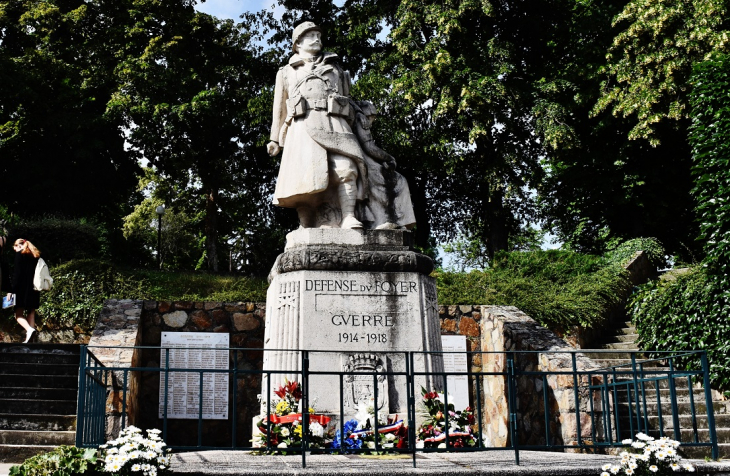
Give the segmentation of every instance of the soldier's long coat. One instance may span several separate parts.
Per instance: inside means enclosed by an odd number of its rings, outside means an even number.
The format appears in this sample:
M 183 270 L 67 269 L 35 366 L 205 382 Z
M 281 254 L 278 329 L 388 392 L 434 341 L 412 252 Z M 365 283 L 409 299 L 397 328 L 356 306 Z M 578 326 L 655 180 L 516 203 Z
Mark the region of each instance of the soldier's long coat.
M 296 207 L 302 204 L 310 205 L 317 200 L 313 195 L 326 190 L 329 186 L 328 151 L 352 158 L 360 171 L 358 179 L 358 199 L 364 198 L 367 188 L 367 171 L 364 164 L 364 155 L 356 137 L 353 133 L 347 117 L 328 114 L 327 103 L 330 94 L 349 97 L 350 82 L 349 75 L 340 68 L 337 54 L 326 52 L 312 62 L 306 62 L 297 54 L 293 55 L 287 64 L 279 70 L 276 80 L 271 139 L 284 148 L 274 195 L 274 204 L 285 207 Z M 300 97 L 305 99 L 304 113 L 294 110 Z

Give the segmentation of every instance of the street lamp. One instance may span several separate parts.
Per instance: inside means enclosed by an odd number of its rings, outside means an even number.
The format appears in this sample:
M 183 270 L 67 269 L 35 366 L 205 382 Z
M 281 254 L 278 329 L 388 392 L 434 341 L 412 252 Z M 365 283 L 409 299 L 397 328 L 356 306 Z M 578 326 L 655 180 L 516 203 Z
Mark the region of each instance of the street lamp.
M 162 217 L 165 212 L 165 205 L 161 205 L 155 208 L 156 213 L 158 216 L 158 233 L 157 248 L 158 262 L 158 266 L 161 270 L 162 263 L 161 246 L 161 223 Z

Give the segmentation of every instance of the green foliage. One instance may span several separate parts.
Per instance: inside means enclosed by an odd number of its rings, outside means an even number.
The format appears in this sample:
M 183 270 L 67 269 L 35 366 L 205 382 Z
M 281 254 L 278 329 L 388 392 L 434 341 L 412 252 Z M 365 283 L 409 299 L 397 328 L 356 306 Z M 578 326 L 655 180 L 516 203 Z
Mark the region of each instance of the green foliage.
M 88 259 L 86 260 L 75 260 L 50 269 L 55 284 L 50 291 L 42 294 L 41 304 L 38 312 L 43 317 L 44 325 L 52 324 L 67 326 L 78 325 L 86 329 L 93 329 L 105 299 L 116 298 L 140 298 L 145 296 L 147 284 L 144 280 L 119 272 L 111 263 Z
M 704 240 L 706 256 L 705 263 L 709 268 L 710 275 L 717 279 L 720 287 L 730 290 L 730 279 L 727 274 L 730 269 L 730 100 L 727 93 L 730 88 L 730 56 L 726 55 L 697 66 L 693 79 L 694 87 L 692 98 L 693 123 L 690 129 L 690 139 L 693 149 L 695 187 L 694 192 L 697 202 L 697 211 L 701 229 L 700 238 Z
M 730 99 L 727 92 L 730 88 L 730 57 L 723 55 L 695 66 L 692 84 L 691 102 L 693 119 L 689 139 L 692 146 L 694 164 L 693 171 L 698 216 L 706 257 L 701 267 L 694 268 L 692 272 L 673 281 L 657 281 L 644 286 L 632 297 L 631 308 L 641 347 L 650 350 L 707 350 L 710 363 L 710 375 L 713 385 L 727 391 L 730 387 L 730 283 L 728 276 L 730 268 L 730 217 L 730 168 L 728 162 L 730 155 Z M 687 364 L 697 368 L 699 362 L 695 359 Z M 717 18 L 709 20 L 708 27 L 713 27 Z
M 4 177 L 2 200 L 14 214 L 58 213 L 68 216 L 119 216 L 118 211 L 134 191 L 136 164 L 135 156 L 124 148 L 124 133 L 120 123 L 104 115 L 113 87 L 117 54 L 123 50 L 117 40 L 120 25 L 125 23 L 121 2 L 70 0 L 24 1 L 0 0 L 0 135 L 0 176 Z
M 590 327 L 600 324 L 609 309 L 620 304 L 629 286 L 626 272 L 617 265 L 606 265 L 601 257 L 560 250 L 503 253 L 495 257 L 493 267 L 487 270 L 464 273 L 439 272 L 436 276 L 440 304 L 483 304 L 515 306 L 529 315 L 542 325 L 551 328 L 568 328 L 573 326 Z
M 86 329 L 93 329 L 105 299 L 136 299 L 170 301 L 209 301 L 228 302 L 251 301 L 261 302 L 266 300 L 266 292 L 268 285 L 265 279 L 234 276 L 222 276 L 204 273 L 152 271 L 138 270 L 134 271 L 121 269 L 107 262 L 90 260 L 75 260 L 50 269 L 54 280 L 53 290 L 42 294 L 39 314 L 43 317 L 44 325 L 50 324 L 68 326 L 78 325 Z
M 713 53 L 726 52 L 730 49 L 727 2 L 723 0 L 666 0 L 659 2 L 652 0 L 633 0 L 626 5 L 624 9 L 614 20 L 614 24 L 624 28 L 615 38 L 608 55 L 608 63 L 603 70 L 610 78 L 604 85 L 603 97 L 597 103 L 595 112 L 611 108 L 614 115 L 632 118 L 636 123 L 628 137 L 648 139 L 654 145 L 659 143 L 657 128 L 662 122 L 677 121 L 689 117 L 688 94 L 691 88 L 689 79 L 694 65 L 711 57 Z
M 705 267 L 696 267 L 688 274 L 680 276 L 675 280 L 657 280 L 643 285 L 632 296 L 628 306 L 639 335 L 638 343 L 641 349 L 664 351 L 680 351 L 707 350 L 710 364 L 710 376 L 713 387 L 730 390 L 730 321 L 727 317 L 730 313 L 730 301 L 727 296 L 727 291 L 712 278 Z M 695 369 L 699 368 L 699 360 L 693 359 L 685 364 Z
M 40 250 L 45 261 L 51 265 L 55 265 L 72 260 L 94 258 L 98 258 L 100 254 L 100 244 L 99 233 L 95 225 L 83 219 L 79 219 L 50 216 L 36 218 L 24 219 L 12 226 L 10 238 L 13 241 L 18 238 L 28 239 Z
M 92 448 L 83 449 L 65 445 L 60 446 L 49 452 L 34 456 L 26 460 L 20 465 L 12 466 L 9 471 L 9 476 L 71 476 L 80 474 L 93 475 L 101 474 L 101 470 L 97 462 L 97 450 Z
M 615 245 L 610 247 L 608 252 L 604 256 L 608 263 L 624 266 L 634 257 L 637 252 L 641 251 L 645 252 L 649 260 L 655 268 L 662 268 L 667 265 L 664 248 L 659 241 L 654 238 L 636 238 Z
M 226 276 L 204 273 L 182 272 L 173 273 L 169 272 L 142 270 L 138 270 L 131 274 L 134 278 L 145 282 L 144 299 L 169 301 L 174 300 L 199 302 L 204 301 L 235 302 L 243 301 L 248 302 L 265 302 L 268 286 L 267 279 L 238 276 Z
M 227 251 L 224 244 L 247 238 L 237 227 L 246 227 L 263 218 L 269 226 L 276 228 L 269 195 L 273 187 L 276 164 L 267 154 L 261 141 L 270 129 L 261 119 L 263 106 L 268 105 L 265 117 L 270 118 L 270 96 L 267 90 L 275 77 L 277 66 L 261 47 L 263 28 L 258 15 L 246 14 L 239 25 L 195 11 L 191 1 L 177 0 L 161 4 L 155 1 L 135 1 L 130 13 L 134 21 L 125 28 L 124 40 L 133 46 L 116 69 L 118 88 L 108 105 L 108 115 L 122 119 L 130 131 L 128 141 L 132 150 L 145 157 L 155 169 L 158 188 L 153 196 L 176 212 L 169 218 L 179 224 L 187 221 L 188 229 L 176 237 L 183 242 L 170 257 L 172 267 L 184 266 L 191 270 L 199 261 L 206 269 L 216 272 L 223 268 L 220 264 Z M 144 204 L 135 213 L 144 215 L 149 207 Z M 191 255 L 185 256 L 183 250 L 189 250 Z
M 385 76 L 391 80 L 384 86 L 390 96 L 385 98 L 387 113 L 404 118 L 391 129 L 386 129 L 387 142 L 410 143 L 411 165 L 422 178 L 422 186 L 437 203 L 429 217 L 441 239 L 453 239 L 457 230 L 453 223 L 460 223 L 462 232 L 481 240 L 490 259 L 497 251 L 509 249 L 509 237 L 521 234 L 523 224 L 534 220 L 534 201 L 527 188 L 542 173 L 538 163 L 540 148 L 534 136 L 534 123 L 532 114 L 515 114 L 515 111 L 529 111 L 534 97 L 530 82 L 533 78 L 533 66 L 544 64 L 545 42 L 531 25 L 543 15 L 551 16 L 544 24 L 560 22 L 552 12 L 562 11 L 553 1 L 536 4 L 505 4 L 501 2 L 403 0 L 399 4 L 391 34 L 393 50 L 380 59 L 379 70 L 363 80 L 372 84 L 372 90 L 383 85 L 375 76 Z
M 200 240 L 193 231 L 196 225 L 195 221 L 183 210 L 167 207 L 161 219 L 156 212 L 156 208 L 164 204 L 162 200 L 150 196 L 136 206 L 131 214 L 124 217 L 123 231 L 125 238 L 135 239 L 144 244 L 149 254 L 153 250 L 157 253 L 158 231 L 160 237 L 163 269 L 194 269 L 202 253 Z

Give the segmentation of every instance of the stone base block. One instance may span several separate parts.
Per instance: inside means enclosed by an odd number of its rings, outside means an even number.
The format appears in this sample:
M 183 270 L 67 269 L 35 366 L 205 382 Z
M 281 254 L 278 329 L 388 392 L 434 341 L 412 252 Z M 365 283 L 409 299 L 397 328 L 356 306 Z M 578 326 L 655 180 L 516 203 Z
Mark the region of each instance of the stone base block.
M 405 372 L 410 352 L 420 352 L 413 355 L 414 370 L 422 372 L 442 372 L 442 358 L 421 352 L 441 351 L 440 330 L 434 278 L 418 272 L 397 272 L 304 270 L 275 275 L 268 290 L 267 301 L 264 370 L 283 372 L 271 374 L 271 382 L 264 376 L 261 394 L 265 396 L 283 384 L 285 380 L 302 381 L 302 348 L 307 350 L 309 377 L 309 394 L 316 402 L 316 412 L 339 414 L 341 402 L 346 418 L 355 414 L 360 403 L 368 402 L 383 414 L 406 414 L 406 375 L 391 375 Z M 441 388 L 440 379 L 433 376 L 422 376 L 415 383 L 416 394 L 420 396 L 420 386 L 430 389 Z M 337 372 L 353 372 L 341 376 Z

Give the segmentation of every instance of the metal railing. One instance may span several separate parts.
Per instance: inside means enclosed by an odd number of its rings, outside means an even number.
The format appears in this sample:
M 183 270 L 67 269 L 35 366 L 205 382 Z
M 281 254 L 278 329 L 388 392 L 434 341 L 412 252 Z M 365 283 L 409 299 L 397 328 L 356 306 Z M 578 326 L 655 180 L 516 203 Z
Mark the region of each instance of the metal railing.
M 339 412 L 329 412 L 340 429 L 344 428 L 346 414 L 344 406 L 345 378 L 371 376 L 375 408 L 379 401 L 378 378 L 385 378 L 399 386 L 395 391 L 406 395 L 407 447 L 387 448 L 389 452 L 410 454 L 415 468 L 417 452 L 511 450 L 518 465 L 521 450 L 556 450 L 569 448 L 590 451 L 602 448 L 625 446 L 620 442 L 640 431 L 653 436 L 665 436 L 668 430 L 663 417 L 670 413 L 672 436 L 685 447 L 709 447 L 713 459 L 719 458 L 706 352 L 659 353 L 660 358 L 644 359 L 636 352 L 624 352 L 631 363 L 595 369 L 580 351 L 448 352 L 467 354 L 468 372 L 437 372 L 418 365 L 428 357 L 447 353 L 423 352 L 388 352 L 404 364 L 397 369 L 367 372 L 311 369 L 312 356 L 331 353 L 324 351 L 293 351 L 232 348 L 214 350 L 229 353 L 229 369 L 177 368 L 170 365 L 171 348 L 135 347 L 134 351 L 158 356 L 159 365 L 124 367 L 104 366 L 94 354 L 120 348 L 81 346 L 81 357 L 76 446 L 97 447 L 105 441 L 106 409 L 111 373 L 120 394 L 118 409 L 121 428 L 127 426 L 129 419 L 128 399 L 131 373 L 138 372 L 137 397 L 162 402 L 161 418 L 137 415 L 135 425 L 145 428 L 161 428 L 163 438 L 173 450 L 204 450 L 221 449 L 277 451 L 268 441 L 262 448 L 241 442 L 252 428 L 252 418 L 261 406 L 249 396 L 260 391 L 262 379 L 266 379 L 266 395 L 273 395 L 272 376 L 294 375 L 302 384 L 302 408 L 307 409 L 321 379 L 328 378 L 339 382 Z M 473 428 L 477 443 L 472 447 L 454 448 L 446 431 L 444 448 L 423 448 L 416 445 L 418 410 L 417 383 L 427 379 L 441 380 L 445 408 L 449 408 L 448 376 L 466 376 L 475 417 Z M 169 418 L 170 381 L 173 373 L 197 374 L 197 419 L 182 421 Z M 228 419 L 214 421 L 203 419 L 205 375 L 223 374 L 228 376 Z M 265 352 L 287 352 L 297 354 L 296 368 L 272 370 L 240 365 L 242 355 L 261 355 Z M 508 428 L 506 438 L 500 439 L 490 427 L 486 405 L 491 397 L 502 397 L 506 405 L 502 413 Z M 307 453 L 313 451 L 305 430 L 301 448 L 287 448 L 287 452 L 301 455 L 302 465 L 306 466 Z M 688 404 L 679 402 L 677 383 L 687 381 Z M 694 392 L 703 392 L 705 416 L 699 415 Z M 689 425 L 681 422 L 680 409 L 689 405 Z M 271 406 L 265 405 L 267 435 L 271 429 Z M 301 415 L 303 428 L 309 428 L 310 414 L 304 410 Z M 697 361 L 696 370 L 678 365 L 693 359 Z M 565 435 L 569 419 L 573 421 L 575 430 Z M 195 438 L 182 438 L 195 426 Z M 444 416 L 448 429 L 451 416 L 447 410 Z M 546 361 L 563 362 L 558 366 L 544 365 Z M 361 453 L 374 450 L 362 448 L 348 453 Z M 376 437 L 374 451 L 383 451 Z M 489 390 L 496 388 L 503 395 L 491 395 Z M 373 429 L 377 435 L 379 424 L 376 417 Z M 662 389 L 670 391 L 667 397 L 662 398 Z M 345 437 L 341 430 L 340 444 Z

